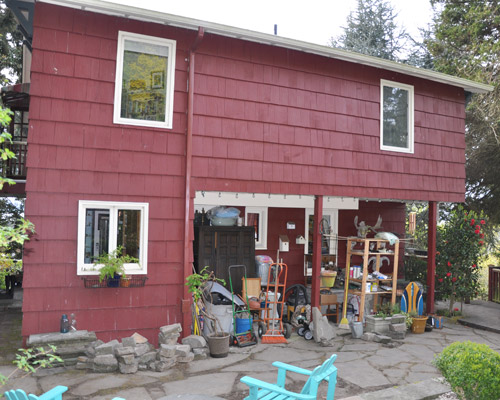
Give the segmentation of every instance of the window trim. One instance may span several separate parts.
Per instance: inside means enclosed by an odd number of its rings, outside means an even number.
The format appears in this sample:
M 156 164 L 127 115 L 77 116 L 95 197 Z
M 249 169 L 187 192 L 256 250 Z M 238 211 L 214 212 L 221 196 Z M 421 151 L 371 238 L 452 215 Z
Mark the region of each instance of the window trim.
M 267 241 L 268 219 L 268 207 L 257 207 L 253 206 L 251 207 L 245 207 L 245 225 L 248 225 L 248 214 L 251 213 L 258 214 L 260 223 L 259 224 L 259 230 L 258 234 L 260 239 L 259 241 L 255 241 L 255 250 L 267 250 Z
M 331 235 L 332 235 L 329 239 L 329 255 L 336 255 L 337 257 L 338 249 L 337 247 L 338 243 L 336 237 L 338 233 L 338 209 L 323 209 L 323 216 L 330 216 L 330 221 Z M 308 255 L 309 232 L 308 225 L 310 216 L 314 216 L 314 209 L 310 208 L 305 208 L 305 230 L 304 235 L 306 242 L 304 246 L 304 254 Z
M 414 86 L 397 82 L 382 79 L 380 82 L 380 149 L 386 151 L 400 152 L 414 154 Z M 384 145 L 383 143 L 384 133 L 384 128 L 383 124 L 384 118 L 384 87 L 389 87 L 396 88 L 408 91 L 408 118 L 407 122 L 408 126 L 408 147 L 400 147 Z
M 139 126 L 153 127 L 173 129 L 173 110 L 174 94 L 175 72 L 176 42 L 175 40 L 127 32 L 123 31 L 118 31 L 118 38 L 116 64 L 114 105 L 113 120 L 113 124 L 121 124 Z M 165 104 L 165 121 L 152 121 L 127 118 L 122 118 L 120 114 L 121 110 L 122 86 L 124 46 L 125 40 L 130 40 L 168 47 L 168 59 L 166 84 L 167 86 Z
M 109 209 L 110 215 L 109 252 L 113 251 L 117 245 L 116 235 L 117 229 L 117 209 L 134 210 L 140 210 L 142 214 L 141 223 L 141 230 L 140 247 L 142 250 L 139 259 L 139 264 L 135 263 L 125 264 L 125 269 L 127 274 L 138 274 L 140 275 L 147 274 L 148 246 L 149 203 L 121 202 L 102 201 L 80 200 L 78 206 L 78 225 L 77 248 L 77 275 L 99 275 L 99 268 L 96 268 L 95 264 L 87 264 L 84 262 L 85 248 L 85 210 L 88 208 Z

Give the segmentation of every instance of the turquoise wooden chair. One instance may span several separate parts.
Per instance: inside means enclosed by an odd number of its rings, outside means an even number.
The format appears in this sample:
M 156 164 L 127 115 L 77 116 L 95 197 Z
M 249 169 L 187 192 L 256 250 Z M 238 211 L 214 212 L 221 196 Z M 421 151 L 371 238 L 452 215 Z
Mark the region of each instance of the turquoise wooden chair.
M 45 393 L 40 396 L 38 396 L 31 394 L 27 395 L 24 391 L 20 389 L 7 391 L 4 394 L 7 400 L 62 400 L 62 394 L 68 390 L 68 388 L 64 386 L 57 386 Z
M 288 400 L 294 399 L 303 400 L 316 400 L 319 384 L 324 380 L 328 382 L 328 388 L 326 400 L 333 400 L 337 381 L 337 369 L 333 364 L 338 355 L 333 355 L 321 365 L 317 367 L 312 371 L 290 365 L 280 362 L 274 362 L 272 365 L 278 368 L 277 384 L 271 384 L 257 379 L 246 376 L 240 379 L 242 382 L 249 386 L 249 395 L 244 400 Z M 307 381 L 299 394 L 285 390 L 286 375 L 287 371 L 309 376 Z

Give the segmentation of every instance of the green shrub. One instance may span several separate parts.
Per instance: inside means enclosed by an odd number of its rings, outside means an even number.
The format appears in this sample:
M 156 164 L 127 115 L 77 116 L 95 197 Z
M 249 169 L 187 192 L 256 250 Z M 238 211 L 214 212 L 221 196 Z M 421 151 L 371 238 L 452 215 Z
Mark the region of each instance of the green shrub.
M 448 346 L 434 359 L 433 363 L 440 371 L 452 387 L 453 391 L 458 395 L 460 399 L 471 400 L 490 400 L 499 398 L 500 390 L 500 355 L 485 344 L 480 344 L 467 341 L 465 342 L 456 342 Z

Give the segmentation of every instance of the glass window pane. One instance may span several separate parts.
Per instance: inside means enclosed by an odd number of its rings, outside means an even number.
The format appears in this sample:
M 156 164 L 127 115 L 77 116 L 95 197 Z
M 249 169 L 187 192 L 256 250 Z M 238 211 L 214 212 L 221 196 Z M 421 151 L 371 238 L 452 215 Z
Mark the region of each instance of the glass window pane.
M 409 147 L 409 143 L 408 120 L 409 116 L 408 103 L 408 90 L 387 86 L 383 86 L 383 145 L 396 147 L 407 148 Z
M 255 241 L 259 243 L 259 229 L 260 223 L 259 219 L 260 215 L 257 213 L 247 213 L 247 226 L 253 226 L 255 230 Z
M 136 258 L 139 258 L 140 252 L 140 242 L 141 210 L 118 210 L 117 246 L 123 248 L 122 253 L 124 255 L 129 255 Z
M 101 254 L 109 252 L 109 218 L 110 214 L 108 209 L 86 209 L 85 222 L 85 247 L 84 262 L 87 264 L 93 263 L 96 258 Z
M 138 120 L 165 121 L 167 69 L 168 61 L 168 47 L 129 40 L 125 40 L 123 60 L 121 118 L 137 119 Z

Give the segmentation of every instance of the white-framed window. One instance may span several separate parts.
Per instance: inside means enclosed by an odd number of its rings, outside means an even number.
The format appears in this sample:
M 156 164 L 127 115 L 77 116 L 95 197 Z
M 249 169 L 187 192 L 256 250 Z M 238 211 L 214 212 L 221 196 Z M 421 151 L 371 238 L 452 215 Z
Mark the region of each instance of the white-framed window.
M 268 216 L 268 207 L 245 207 L 245 226 L 253 226 L 255 230 L 255 250 L 267 250 L 267 238 Z
M 324 227 L 328 236 L 323 237 L 321 246 L 322 248 L 322 254 L 331 255 L 337 255 L 338 214 L 338 209 L 324 209 L 323 211 Z M 305 220 L 306 224 L 305 229 L 305 234 L 306 244 L 304 247 L 304 254 L 313 254 L 313 234 L 314 230 L 313 226 L 314 222 L 314 209 L 306 208 L 305 211 Z
M 381 150 L 393 151 L 410 153 L 414 153 L 414 86 L 385 80 L 381 80 L 381 106 L 380 135 L 380 146 Z
M 118 37 L 114 109 L 113 123 L 166 128 L 172 129 L 175 65 L 176 41 L 167 39 L 119 31 Z
M 103 253 L 110 253 L 118 247 L 122 247 L 122 254 L 131 256 L 139 259 L 139 263 L 126 264 L 125 269 L 128 274 L 147 274 L 148 219 L 149 203 L 113 202 L 82 200 L 79 201 L 78 222 L 77 275 L 98 275 L 98 268 L 94 264 L 94 260 Z

